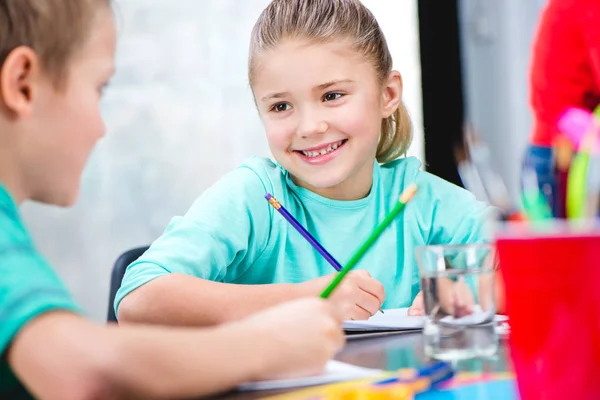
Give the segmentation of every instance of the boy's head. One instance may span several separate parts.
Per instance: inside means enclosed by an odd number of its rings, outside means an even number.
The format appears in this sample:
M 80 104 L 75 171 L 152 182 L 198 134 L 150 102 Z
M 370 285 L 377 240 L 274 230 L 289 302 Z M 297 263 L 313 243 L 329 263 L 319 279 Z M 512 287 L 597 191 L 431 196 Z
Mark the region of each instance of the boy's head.
M 72 204 L 77 197 L 80 177 L 88 157 L 97 140 L 104 135 L 104 126 L 100 115 L 99 102 L 103 88 L 113 74 L 116 35 L 109 0 L 0 0 L 0 182 L 6 186 L 18 202 L 28 199 L 63 206 Z

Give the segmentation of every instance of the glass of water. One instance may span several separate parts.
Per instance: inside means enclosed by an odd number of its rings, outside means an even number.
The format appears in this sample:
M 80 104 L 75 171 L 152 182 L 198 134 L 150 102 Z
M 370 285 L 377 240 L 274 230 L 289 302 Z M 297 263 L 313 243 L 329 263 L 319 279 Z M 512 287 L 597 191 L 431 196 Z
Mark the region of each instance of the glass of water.
M 423 332 L 424 351 L 427 356 L 441 360 L 449 361 L 480 357 L 494 356 L 498 349 L 498 343 L 495 299 L 494 290 L 494 276 L 497 264 L 497 259 L 494 246 L 490 244 L 469 244 L 467 245 L 443 245 L 423 246 L 416 248 L 416 255 L 419 268 L 424 304 L 425 322 Z

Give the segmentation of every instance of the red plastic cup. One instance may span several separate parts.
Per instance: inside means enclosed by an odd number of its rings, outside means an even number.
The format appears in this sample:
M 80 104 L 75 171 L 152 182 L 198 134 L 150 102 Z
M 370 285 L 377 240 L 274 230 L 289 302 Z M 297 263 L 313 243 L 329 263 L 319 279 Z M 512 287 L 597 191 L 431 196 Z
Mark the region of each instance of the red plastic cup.
M 564 224 L 532 227 L 520 224 L 506 227 L 497 234 L 497 248 L 505 289 L 506 312 L 510 322 L 510 352 L 522 400 L 536 399 L 571 399 L 575 400 L 600 399 L 600 229 L 596 227 L 571 228 Z

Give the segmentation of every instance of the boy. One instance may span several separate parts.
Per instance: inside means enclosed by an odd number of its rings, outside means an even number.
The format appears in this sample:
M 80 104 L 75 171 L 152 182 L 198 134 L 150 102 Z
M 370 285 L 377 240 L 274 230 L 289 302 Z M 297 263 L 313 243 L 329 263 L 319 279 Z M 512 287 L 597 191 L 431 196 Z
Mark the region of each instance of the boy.
M 36 250 L 19 214 L 17 206 L 27 199 L 62 206 L 71 205 L 77 197 L 80 176 L 92 147 L 105 134 L 99 108 L 102 89 L 112 75 L 114 66 L 115 32 L 109 0 L 0 0 L 0 398 L 17 398 L 28 393 L 40 399 L 135 398 L 177 398 L 205 395 L 229 389 L 245 381 L 293 375 L 317 373 L 342 345 L 341 319 L 329 304 L 315 299 L 307 299 L 280 306 L 242 320 L 209 329 L 98 326 L 85 320 L 52 269 Z

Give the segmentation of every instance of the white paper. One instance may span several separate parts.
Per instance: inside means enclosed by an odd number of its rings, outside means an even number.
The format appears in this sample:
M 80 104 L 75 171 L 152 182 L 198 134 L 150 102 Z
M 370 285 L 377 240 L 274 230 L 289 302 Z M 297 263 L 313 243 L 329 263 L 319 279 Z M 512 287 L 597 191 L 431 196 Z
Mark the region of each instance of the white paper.
M 337 382 L 353 380 L 375 376 L 381 374 L 381 370 L 365 368 L 332 360 L 327 363 L 326 369 L 321 375 L 308 377 L 255 382 L 244 384 L 237 388 L 242 391 L 273 390 L 294 388 L 319 385 Z
M 392 309 L 384 310 L 384 313 L 378 312 L 367 320 L 359 321 L 344 321 L 343 326 L 344 330 L 349 331 L 364 331 L 387 330 L 415 330 L 422 329 L 425 319 L 421 316 L 408 316 L 408 308 L 399 308 L 397 309 Z
M 477 307 L 473 313 L 462 317 L 458 317 L 448 316 L 439 320 L 440 324 L 448 325 L 453 326 L 472 326 L 492 322 L 493 318 L 497 321 L 499 320 L 499 316 L 493 316 L 493 310 L 486 312 L 482 311 Z
M 418 330 L 422 329 L 426 318 L 422 316 L 408 316 L 408 308 L 386 309 L 383 314 L 379 312 L 367 320 L 359 321 L 345 321 L 343 324 L 343 329 L 349 332 L 366 331 L 373 331 L 396 330 L 400 331 L 407 330 Z M 440 321 L 450 325 L 471 325 L 483 322 L 489 318 L 489 314 L 483 312 L 477 307 L 475 312 L 468 316 L 460 318 L 446 317 Z M 495 315 L 495 322 L 503 322 L 507 320 L 506 316 L 499 315 Z

